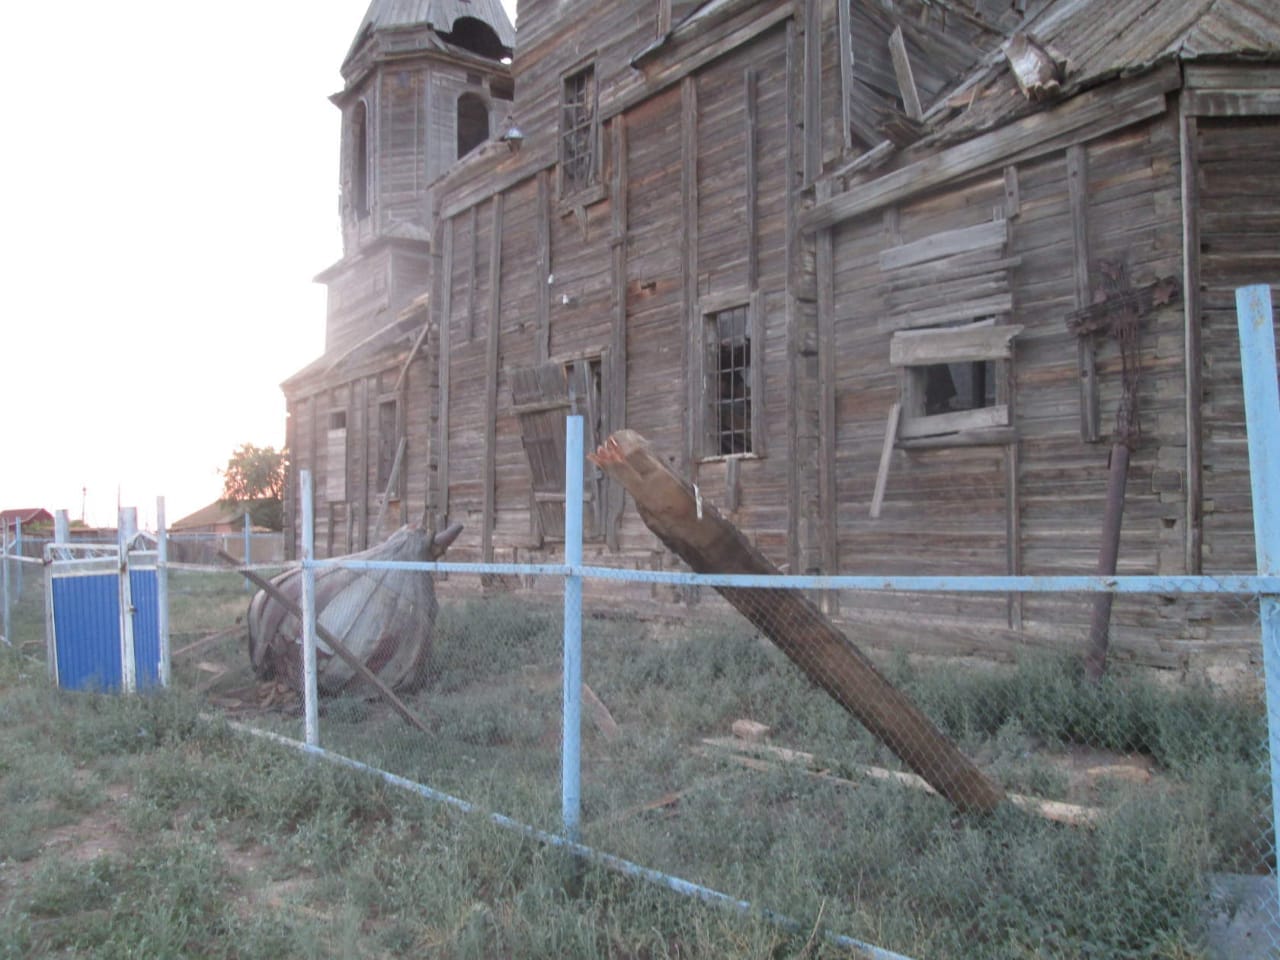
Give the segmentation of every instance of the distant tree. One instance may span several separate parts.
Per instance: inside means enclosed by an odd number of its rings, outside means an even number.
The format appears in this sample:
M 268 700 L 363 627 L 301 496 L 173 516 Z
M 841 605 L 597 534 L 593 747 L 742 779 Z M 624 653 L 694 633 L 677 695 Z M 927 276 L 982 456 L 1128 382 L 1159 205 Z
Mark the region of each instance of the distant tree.
M 220 501 L 224 506 L 246 506 L 253 524 L 275 530 L 283 530 L 283 501 L 287 462 L 287 452 L 245 443 L 233 453 L 222 473 L 224 483 L 223 496 Z

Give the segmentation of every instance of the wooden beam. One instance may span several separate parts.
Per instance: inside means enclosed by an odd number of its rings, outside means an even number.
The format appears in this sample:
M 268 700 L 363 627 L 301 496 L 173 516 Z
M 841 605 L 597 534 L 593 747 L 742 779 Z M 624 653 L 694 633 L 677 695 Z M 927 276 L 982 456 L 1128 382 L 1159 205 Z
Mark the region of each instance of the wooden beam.
M 1024 328 L 1020 325 L 1003 324 L 997 325 L 978 323 L 967 327 L 941 328 L 933 330 L 907 331 L 897 333 L 890 339 L 890 364 L 894 366 L 912 366 L 1011 359 L 1012 353 L 1012 341 Z
M 1005 793 L 958 750 L 911 701 L 884 678 L 867 657 L 798 590 L 717 588 L 718 592 L 799 667 L 811 681 L 827 693 L 960 810 L 988 814 L 1003 802 Z M 699 504 L 690 483 L 676 475 L 637 432 L 620 430 L 592 455 L 591 460 L 624 485 L 634 498 L 642 520 L 661 541 L 696 572 L 738 573 L 776 575 L 778 569 L 706 500 Z
M 821 60 L 821 0 L 803 0 L 804 34 L 804 90 L 802 107 L 803 143 L 803 177 L 806 186 L 814 182 L 821 172 L 822 161 L 821 82 L 822 65 Z
M 852 99 L 855 91 L 853 77 L 854 57 L 852 42 L 851 3 L 847 0 L 837 0 L 837 41 L 839 52 L 841 123 L 841 136 L 842 148 L 846 153 L 854 148 L 853 129 Z
M 759 263 L 757 158 L 758 140 L 758 104 L 757 100 L 758 72 L 754 67 L 744 71 L 745 139 L 744 173 L 745 177 L 745 237 L 747 248 L 747 290 L 754 292 L 758 287 Z
M 681 180 L 682 214 L 681 249 L 683 308 L 686 321 L 683 342 L 686 403 L 684 429 L 684 460 L 687 472 L 696 482 L 698 455 L 701 444 L 700 432 L 702 401 L 702 327 L 698 301 L 698 222 L 697 135 L 698 106 L 696 79 L 691 76 L 684 79 L 681 90 Z
M 1126 84 L 1111 84 L 1077 95 L 1056 108 L 1031 115 L 996 130 L 923 157 L 875 179 L 852 185 L 846 192 L 817 203 L 799 217 L 800 230 L 810 233 L 899 201 L 960 178 L 1007 165 L 1012 157 L 1022 162 L 1060 148 L 1055 141 L 1069 134 L 1084 142 L 1166 112 L 1165 94 L 1181 82 L 1175 65 Z
M 913 242 L 890 247 L 881 252 L 879 260 L 880 270 L 887 271 L 917 265 L 960 254 L 1002 249 L 1007 243 L 1009 234 L 1007 220 L 999 219 L 963 228 L 940 231 Z
M 504 194 L 498 193 L 492 199 L 491 238 L 489 273 L 489 317 L 486 346 L 483 490 L 482 547 L 483 562 L 493 563 L 493 535 L 496 519 L 496 445 L 497 391 L 500 352 L 502 249 Z
M 819 388 L 819 516 L 821 520 L 821 559 L 823 572 L 830 575 L 838 574 L 838 509 L 836 499 L 836 376 L 834 246 L 832 230 L 827 229 L 818 234 L 816 255 L 818 299 L 817 307 Z M 825 182 L 818 185 L 821 193 L 830 188 Z
M 1075 303 L 1077 311 L 1085 309 L 1093 300 L 1090 279 L 1090 250 L 1088 220 L 1088 175 L 1087 154 L 1083 145 L 1074 145 L 1066 151 L 1066 170 L 1073 239 L 1073 273 L 1075 285 Z M 1100 402 L 1096 363 L 1096 345 L 1091 335 L 1077 337 L 1080 416 L 1080 434 L 1083 441 L 1092 443 L 1100 440 Z
M 878 519 L 881 513 L 893 451 L 897 437 L 902 404 L 895 401 L 892 405 L 887 419 L 882 450 L 875 482 L 870 514 L 871 519 Z
M 1200 260 L 1198 120 L 1183 109 L 1180 116 L 1181 202 L 1182 242 L 1184 357 L 1184 406 L 1186 441 L 1185 467 L 1186 473 L 1184 516 L 1184 564 L 1187 575 L 1198 575 L 1202 572 L 1203 552 L 1203 475 L 1202 370 L 1203 358 L 1201 324 Z
M 401 436 L 399 440 L 393 462 L 384 491 L 383 491 L 375 524 L 372 531 L 372 538 L 376 540 L 381 537 L 381 530 L 392 489 L 396 482 L 407 443 L 407 437 Z
M 439 330 L 438 423 L 439 435 L 437 452 L 438 518 L 440 522 L 446 522 L 449 515 L 450 485 L 449 465 L 450 435 L 451 353 L 453 250 L 454 218 L 442 221 L 443 245 L 439 312 Z
M 904 111 L 912 120 L 919 121 L 923 120 L 923 111 L 909 59 L 901 26 L 894 28 L 889 40 L 890 53 L 896 77 L 904 106 Z
M 625 113 L 614 118 L 610 124 L 613 160 L 613 181 L 611 186 L 612 222 L 612 288 L 613 306 L 608 363 L 609 369 L 605 371 L 606 407 L 608 414 L 607 430 L 620 429 L 626 426 L 628 365 L 627 352 L 627 274 L 628 194 L 629 189 L 627 121 Z M 619 530 L 625 503 L 625 491 L 618 483 L 608 482 L 605 491 L 604 529 L 607 548 L 615 552 L 619 550 Z
M 466 294 L 467 300 L 465 341 L 469 343 L 476 338 L 477 289 L 478 285 L 476 274 L 479 254 L 479 218 L 478 205 L 470 208 L 468 215 L 471 241 L 468 253 L 468 260 Z
M 551 289 L 549 281 L 551 270 L 551 199 L 550 171 L 544 170 L 538 173 L 537 186 L 536 236 L 534 256 L 536 265 L 535 285 L 536 289 L 536 338 L 537 363 L 546 363 L 550 356 L 550 305 Z

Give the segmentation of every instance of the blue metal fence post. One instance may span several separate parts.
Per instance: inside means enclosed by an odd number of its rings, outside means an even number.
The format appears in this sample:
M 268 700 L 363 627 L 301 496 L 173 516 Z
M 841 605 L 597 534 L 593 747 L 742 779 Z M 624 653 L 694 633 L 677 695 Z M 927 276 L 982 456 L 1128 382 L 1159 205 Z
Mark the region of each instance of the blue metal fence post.
M 246 506 L 243 518 L 243 561 L 246 566 L 252 564 L 251 551 L 251 519 L 248 506 Z M 244 585 L 246 592 L 251 592 L 252 588 L 252 583 L 246 576 Z
M 120 507 L 118 513 L 117 541 L 119 569 L 119 623 L 121 674 L 121 690 L 125 693 L 135 692 L 137 687 L 136 653 L 134 627 L 134 608 L 130 570 L 130 549 L 134 533 L 137 529 L 136 508 Z
M 1270 286 L 1258 285 L 1238 289 L 1236 294 L 1244 397 L 1249 451 L 1258 575 L 1280 575 L 1280 389 L 1275 362 L 1276 351 Z M 1262 596 L 1260 606 L 1272 787 L 1274 836 L 1280 839 L 1280 596 Z M 1280 908 L 1280 887 L 1278 883 L 1276 904 Z
M 2 581 L 2 600 L 1 604 L 3 617 L 2 622 L 4 639 L 7 645 L 12 645 L 11 632 L 10 583 L 9 569 L 10 565 L 9 552 L 9 533 L 8 522 L 4 521 L 0 526 L 0 547 L 3 551 L 0 555 L 0 581 Z
M 303 468 L 300 473 L 302 516 L 302 596 L 304 731 L 306 745 L 313 747 L 319 746 L 317 688 L 315 581 L 314 554 L 314 515 L 311 471 Z
M 575 843 L 579 840 L 581 799 L 580 756 L 582 669 L 582 577 L 574 572 L 565 577 L 563 662 L 562 817 L 564 836 Z M 566 419 L 565 563 L 572 569 L 582 565 L 583 427 L 581 415 L 569 415 Z
M 15 555 L 20 558 L 24 556 L 23 541 L 23 527 L 21 518 L 16 518 L 14 524 L 15 528 L 14 549 Z M 23 593 L 23 563 L 19 560 L 14 571 L 14 577 L 16 581 L 15 598 L 20 601 Z

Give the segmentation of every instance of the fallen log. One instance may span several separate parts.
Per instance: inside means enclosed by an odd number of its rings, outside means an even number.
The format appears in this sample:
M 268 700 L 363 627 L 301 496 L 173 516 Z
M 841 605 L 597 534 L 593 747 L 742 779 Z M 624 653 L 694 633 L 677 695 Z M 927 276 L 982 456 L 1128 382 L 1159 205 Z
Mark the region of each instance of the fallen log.
M 933 723 L 877 670 L 870 660 L 799 591 L 773 588 L 716 588 L 718 592 L 824 690 L 951 803 L 965 812 L 990 813 L 1005 799 L 1004 791 L 985 776 Z M 652 453 L 646 440 L 635 431 L 623 430 L 615 433 L 588 458 L 628 490 L 648 528 L 696 573 L 778 575 L 778 569 L 689 484 Z

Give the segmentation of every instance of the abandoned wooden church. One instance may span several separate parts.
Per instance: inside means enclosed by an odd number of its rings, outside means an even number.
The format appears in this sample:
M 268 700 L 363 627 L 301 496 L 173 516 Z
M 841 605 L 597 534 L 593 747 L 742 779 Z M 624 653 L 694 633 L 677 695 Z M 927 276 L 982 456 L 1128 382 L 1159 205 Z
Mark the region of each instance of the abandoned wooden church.
M 343 64 L 341 174 L 344 257 L 319 275 L 329 292 L 325 354 L 285 383 L 291 461 L 315 476 L 318 551 L 331 556 L 367 547 L 405 521 L 466 524 L 449 558 L 534 562 L 558 557 L 563 535 L 563 414 L 583 413 L 591 443 L 624 425 L 640 432 L 783 569 L 801 573 L 1093 574 L 1105 541 L 1116 538 L 1119 573 L 1250 572 L 1254 559 L 1233 288 L 1280 279 L 1280 30 L 1271 0 L 523 0 L 515 31 L 497 0 L 373 0 Z M 844 595 L 837 612 L 861 643 L 920 651 L 1003 656 L 1026 646 L 1078 646 L 1089 625 L 1087 597 Z M 1258 640 L 1248 605 L 1189 597 L 1118 597 L 1111 617 L 1113 656 L 1148 665 L 1197 669 L 1244 662 Z M 587 467 L 587 561 L 652 569 L 674 564 L 615 485 Z M 697 602 L 664 590 L 660 602 Z

